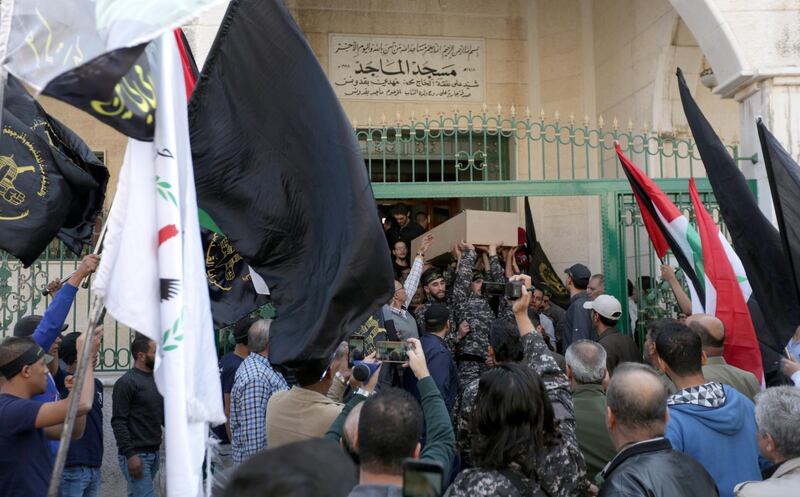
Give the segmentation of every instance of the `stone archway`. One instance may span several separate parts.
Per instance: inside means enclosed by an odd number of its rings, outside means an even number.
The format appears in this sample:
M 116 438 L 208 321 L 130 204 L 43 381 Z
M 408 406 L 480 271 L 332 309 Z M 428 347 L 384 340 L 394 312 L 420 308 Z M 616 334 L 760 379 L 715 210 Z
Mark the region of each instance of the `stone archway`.
M 752 71 L 746 59 L 743 51 L 731 28 L 719 9 L 714 0 L 670 0 L 673 7 L 691 31 L 712 67 L 719 83 L 713 92 L 729 97 L 747 80 L 752 76 Z

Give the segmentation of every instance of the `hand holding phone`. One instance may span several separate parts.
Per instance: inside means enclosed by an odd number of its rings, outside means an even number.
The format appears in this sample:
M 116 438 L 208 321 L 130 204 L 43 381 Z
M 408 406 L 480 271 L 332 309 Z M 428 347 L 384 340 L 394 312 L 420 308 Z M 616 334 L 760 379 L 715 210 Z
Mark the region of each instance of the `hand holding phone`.
M 376 341 L 377 359 L 382 362 L 391 363 L 405 363 L 408 359 L 407 351 L 409 344 L 405 342 L 393 341 Z
M 403 464 L 403 497 L 439 497 L 442 493 L 444 469 L 440 463 L 431 461 L 421 461 L 414 459 L 406 459 Z
M 364 337 L 352 337 L 348 339 L 349 355 L 349 366 L 352 367 L 356 361 L 360 361 L 365 358 L 364 341 Z

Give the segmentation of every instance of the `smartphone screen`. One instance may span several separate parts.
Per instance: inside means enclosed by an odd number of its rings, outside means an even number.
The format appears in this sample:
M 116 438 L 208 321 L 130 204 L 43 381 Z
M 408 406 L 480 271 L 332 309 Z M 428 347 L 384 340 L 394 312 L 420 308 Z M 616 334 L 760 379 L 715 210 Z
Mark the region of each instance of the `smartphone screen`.
M 403 465 L 403 497 L 438 497 L 442 494 L 443 480 L 443 469 L 441 465 L 437 463 L 427 462 L 422 462 L 412 459 L 407 459 Z
M 406 348 L 409 345 L 405 342 L 381 341 L 377 341 L 376 344 L 377 357 L 379 361 L 390 363 L 403 363 L 408 360 Z
M 351 368 L 355 361 L 363 360 L 365 356 L 364 351 L 364 337 L 353 337 L 348 340 L 349 352 L 349 364 Z

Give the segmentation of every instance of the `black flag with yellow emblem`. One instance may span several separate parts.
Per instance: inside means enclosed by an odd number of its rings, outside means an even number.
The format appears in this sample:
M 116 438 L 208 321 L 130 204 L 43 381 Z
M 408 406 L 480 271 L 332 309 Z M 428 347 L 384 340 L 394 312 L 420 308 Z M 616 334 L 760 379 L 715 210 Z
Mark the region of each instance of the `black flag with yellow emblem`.
M 528 199 L 529 198 L 525 197 L 526 243 L 526 249 L 529 259 L 529 273 L 534 285 L 542 287 L 547 287 L 551 292 L 551 301 L 566 309 L 569 305 L 570 301 L 570 296 L 568 291 L 558 274 L 553 268 L 537 237 Z
M 199 213 L 202 241 L 213 321 L 215 329 L 220 329 L 233 323 L 269 302 L 269 297 L 256 289 L 250 268 L 228 238 L 205 211 L 200 208 Z M 261 278 L 256 274 L 256 278 Z
M 10 75 L 5 88 L 0 147 L 0 248 L 19 258 L 26 267 L 33 263 L 56 235 L 76 254 L 90 242 L 96 218 L 103 205 L 105 190 L 109 175 L 107 169 L 82 140 L 65 126 L 47 114 L 17 79 Z

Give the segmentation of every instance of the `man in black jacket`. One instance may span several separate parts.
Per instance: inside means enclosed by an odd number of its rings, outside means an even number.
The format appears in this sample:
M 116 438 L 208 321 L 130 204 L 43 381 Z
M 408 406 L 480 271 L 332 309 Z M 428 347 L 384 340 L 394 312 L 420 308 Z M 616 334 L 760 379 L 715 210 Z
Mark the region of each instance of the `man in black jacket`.
M 582 264 L 575 264 L 564 271 L 567 275 L 566 284 L 570 294 L 570 304 L 566 311 L 566 336 L 563 337 L 563 346 L 565 351 L 572 342 L 582 339 L 588 339 L 597 340 L 597 335 L 593 328 L 589 311 L 584 308 L 583 304 L 589 300 L 589 296 L 586 290 L 591 276 L 590 270 Z
M 621 303 L 612 295 L 598 295 L 594 300 L 588 301 L 583 304 L 584 309 L 590 309 L 592 324 L 598 336 L 597 341 L 606 350 L 607 356 L 606 366 L 610 377 L 612 376 L 617 365 L 624 362 L 641 362 L 642 356 L 633 339 L 628 335 L 620 333 L 615 327 L 622 315 Z
M 607 428 L 612 441 L 619 452 L 602 472 L 603 484 L 598 497 L 661 496 L 707 497 L 719 495 L 714 481 L 704 468 L 690 456 L 672 450 L 670 442 L 664 438 L 665 429 L 668 418 L 666 389 L 657 374 L 647 365 L 633 363 L 622 363 L 617 369 L 610 382 L 607 394 Z
M 131 345 L 131 353 L 135 361 L 133 368 L 115 382 L 112 395 L 113 405 L 111 424 L 117 444 L 119 464 L 128 484 L 128 496 L 133 497 L 151 497 L 155 495 L 153 481 L 159 467 L 159 453 L 164 419 L 163 408 L 163 399 L 156 386 L 153 375 L 153 371 L 155 363 L 156 343 L 143 335 L 138 334 Z

